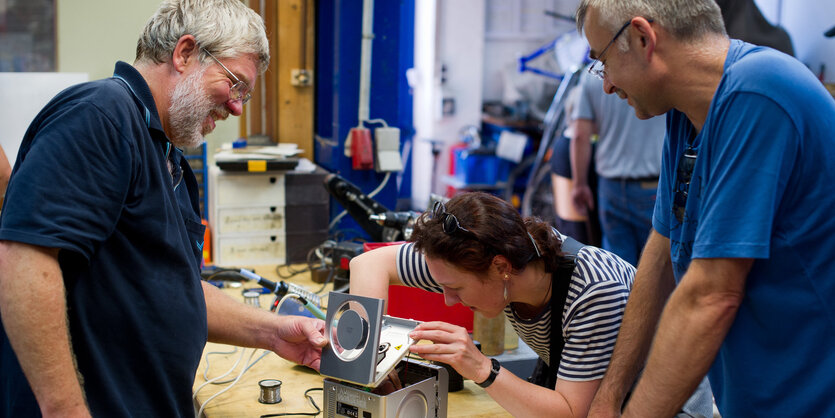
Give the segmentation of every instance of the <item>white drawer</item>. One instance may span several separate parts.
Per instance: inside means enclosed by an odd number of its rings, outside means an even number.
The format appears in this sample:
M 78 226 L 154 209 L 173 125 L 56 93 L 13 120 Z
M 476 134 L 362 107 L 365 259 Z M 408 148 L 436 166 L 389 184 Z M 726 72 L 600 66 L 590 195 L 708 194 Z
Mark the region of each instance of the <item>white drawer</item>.
M 278 173 L 240 174 L 228 174 L 222 173 L 217 175 L 216 194 L 218 206 L 236 206 L 241 207 L 263 205 L 285 206 L 285 195 L 284 174 Z
M 264 264 L 285 264 L 286 256 L 286 252 L 285 237 L 281 234 L 266 236 L 236 237 L 229 237 L 219 236 L 215 244 L 215 264 L 222 266 L 257 265 Z
M 283 236 L 285 229 L 285 208 L 282 206 L 271 206 L 267 207 L 233 208 L 224 208 L 218 209 L 218 214 L 215 227 L 219 229 L 217 234 L 259 233 L 262 234 L 270 231 L 278 233 Z

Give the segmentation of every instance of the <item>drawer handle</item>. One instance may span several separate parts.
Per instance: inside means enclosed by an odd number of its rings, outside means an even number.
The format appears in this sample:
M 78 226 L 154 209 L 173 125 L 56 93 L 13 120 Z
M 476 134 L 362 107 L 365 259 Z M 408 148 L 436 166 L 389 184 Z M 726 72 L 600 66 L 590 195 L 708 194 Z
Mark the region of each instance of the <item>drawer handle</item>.
M 276 177 L 270 177 L 270 182 L 271 184 L 275 184 L 277 180 Z
M 270 239 L 273 243 L 274 242 L 276 241 L 276 236 L 271 236 Z
M 271 206 L 270 208 L 270 212 L 273 213 L 275 213 L 276 209 L 276 207 L 275 206 Z

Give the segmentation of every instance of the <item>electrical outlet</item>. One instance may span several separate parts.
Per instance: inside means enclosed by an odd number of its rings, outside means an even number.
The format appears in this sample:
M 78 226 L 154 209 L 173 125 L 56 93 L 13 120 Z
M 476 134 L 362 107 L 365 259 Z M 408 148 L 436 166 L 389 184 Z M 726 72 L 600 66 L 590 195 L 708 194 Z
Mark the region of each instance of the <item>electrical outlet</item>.
M 374 140 L 375 156 L 375 170 L 379 172 L 384 172 L 401 171 L 403 168 L 400 152 L 400 130 L 396 127 L 382 127 L 374 129 L 375 142 Z

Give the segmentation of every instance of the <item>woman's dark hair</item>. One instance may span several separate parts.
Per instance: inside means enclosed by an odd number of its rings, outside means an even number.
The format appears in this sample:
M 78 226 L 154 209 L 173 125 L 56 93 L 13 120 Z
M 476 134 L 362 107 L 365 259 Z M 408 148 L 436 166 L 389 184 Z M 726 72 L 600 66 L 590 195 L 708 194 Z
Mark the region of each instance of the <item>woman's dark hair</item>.
M 560 239 L 554 234 L 551 226 L 537 218 L 530 217 L 523 219 L 511 204 L 495 196 L 481 192 L 471 192 L 457 195 L 446 203 L 446 212 L 456 217 L 459 225 L 468 231 L 457 230 L 446 233 L 442 224 L 443 217 L 433 217 L 431 210 L 424 213 L 416 223 L 410 239 L 415 242 L 415 248 L 421 251 L 428 257 L 443 260 L 462 269 L 476 273 L 484 273 L 490 268 L 493 258 L 497 255 L 501 255 L 508 259 L 514 270 L 523 270 L 528 264 L 541 258 L 546 272 L 554 272 L 563 260 Z M 531 237 L 536 241 L 541 257 L 537 256 Z

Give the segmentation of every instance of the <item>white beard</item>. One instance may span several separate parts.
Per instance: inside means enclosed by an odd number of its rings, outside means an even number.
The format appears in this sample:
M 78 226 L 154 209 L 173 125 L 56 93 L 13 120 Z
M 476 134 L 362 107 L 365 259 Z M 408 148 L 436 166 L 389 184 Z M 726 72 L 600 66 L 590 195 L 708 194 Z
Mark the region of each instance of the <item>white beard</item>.
M 204 132 L 204 122 L 213 112 L 218 114 L 221 118 L 227 116 L 227 111 L 223 105 L 218 106 L 214 104 L 202 83 L 204 74 L 208 66 L 204 66 L 184 79 L 176 85 L 171 95 L 168 113 L 170 119 L 171 135 L 170 141 L 175 146 L 182 149 L 200 146 L 204 141 L 204 135 L 210 132 Z

